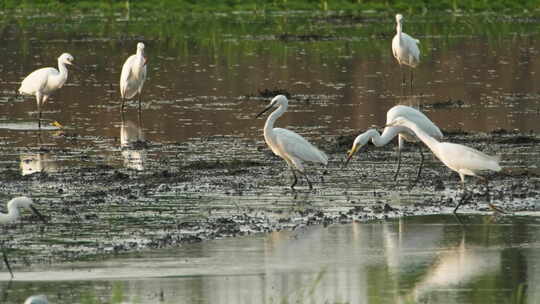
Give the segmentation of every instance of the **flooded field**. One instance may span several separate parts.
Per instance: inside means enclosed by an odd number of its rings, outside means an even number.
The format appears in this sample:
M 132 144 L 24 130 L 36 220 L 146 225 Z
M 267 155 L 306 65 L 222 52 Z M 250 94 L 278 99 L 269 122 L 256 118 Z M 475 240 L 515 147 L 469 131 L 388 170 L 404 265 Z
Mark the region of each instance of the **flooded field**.
M 481 276 L 439 284 L 435 262 L 447 253 L 472 254 L 471 263 L 486 250 L 495 262 L 505 266 L 481 292 L 505 295 L 496 300 L 536 292 L 523 273 L 527 264 L 513 265 L 505 255 L 508 250 L 537 258 L 537 239 L 506 240 L 471 242 L 451 217 L 430 217 L 420 220 L 411 239 L 436 232 L 425 221 L 440 229 L 453 231 L 432 237 L 437 246 L 424 243 L 412 252 L 397 250 L 389 260 L 410 254 L 419 269 L 384 260 L 370 249 L 386 251 L 384 226 L 394 239 L 400 226 L 391 219 L 405 216 L 450 213 L 462 194 L 459 178 L 424 149 L 426 163 L 418 184 L 412 185 L 420 158 L 414 144 L 402 154 L 403 164 L 397 181 L 393 181 L 397 144 L 363 148 L 347 167 L 341 167 L 355 136 L 374 125 L 384 126 L 387 110 L 398 103 L 418 107 L 440 127 L 448 141 L 465 144 L 502 159 L 503 172 L 489 175 L 489 186 L 470 177 L 466 181 L 474 196 L 461 212 L 494 214 L 489 202 L 508 212 L 489 225 L 485 216 L 466 217 L 473 223 L 498 230 L 516 226 L 537 231 L 536 217 L 524 219 L 508 215 L 540 210 L 539 130 L 540 106 L 540 20 L 489 16 L 406 16 L 403 30 L 421 40 L 422 63 L 415 71 L 414 91 L 401 87 L 401 72 L 389 48 L 395 29 L 394 18 L 286 13 L 260 15 L 235 13 L 210 16 L 187 15 L 174 20 L 155 16 L 92 16 L 51 21 L 49 16 L 5 17 L 1 22 L 0 65 L 0 200 L 6 202 L 14 196 L 30 195 L 50 221 L 46 226 L 25 212 L 22 224 L 7 225 L 2 236 L 16 277 L 13 282 L 3 265 L 0 274 L 6 303 L 20 303 L 28 294 L 45 293 L 57 303 L 175 303 L 179 297 L 190 303 L 214 303 L 216 298 L 227 298 L 230 303 L 297 301 L 297 296 L 315 296 L 333 303 L 354 303 L 375 297 L 383 303 L 410 302 L 412 297 L 436 297 L 444 303 L 454 303 L 461 297 L 477 297 L 463 289 L 453 290 L 455 282 L 492 279 Z M 290 95 L 289 110 L 276 124 L 302 134 L 331 157 L 327 167 L 309 166 L 314 191 L 301 180 L 296 191 L 290 191 L 291 176 L 284 163 L 267 148 L 261 131 L 265 120 L 254 118 L 277 92 Z M 54 66 L 61 52 L 71 53 L 80 69 L 70 71 L 67 83 L 44 106 L 45 127 L 38 132 L 36 103 L 33 98 L 16 96 L 22 78 L 39 67 Z M 139 117 L 136 100 L 128 103 L 124 120 L 120 114 L 119 77 L 123 61 L 134 52 L 137 41 L 145 41 L 148 59 L 148 78 L 143 90 L 143 109 Z M 339 254 L 377 255 L 352 271 L 349 266 L 329 267 L 321 249 L 335 234 L 346 234 Z M 304 272 L 291 259 L 281 268 L 278 262 L 297 242 L 305 251 L 313 240 L 305 233 L 313 233 L 318 239 Z M 266 253 L 274 239 L 284 238 L 289 250 Z M 365 248 L 361 231 L 370 230 L 367 237 L 378 246 Z M 238 258 L 220 266 L 224 253 Z M 497 286 L 510 271 L 516 278 Z M 370 295 L 375 286 L 390 294 Z M 234 268 L 243 257 L 251 263 Z M 62 294 L 61 289 L 74 289 L 73 294 Z M 139 295 L 141 285 L 150 289 Z M 63 127 L 49 124 L 57 120 Z

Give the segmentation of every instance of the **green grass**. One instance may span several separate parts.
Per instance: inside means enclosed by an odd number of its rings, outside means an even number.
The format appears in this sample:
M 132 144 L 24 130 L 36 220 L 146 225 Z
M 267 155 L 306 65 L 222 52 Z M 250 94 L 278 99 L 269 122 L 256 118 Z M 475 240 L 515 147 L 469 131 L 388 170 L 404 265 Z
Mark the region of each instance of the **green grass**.
M 367 11 L 380 12 L 392 12 L 399 11 L 407 13 L 420 13 L 442 11 L 482 12 L 494 12 L 514 14 L 540 14 L 540 1 L 536 0 L 401 0 L 253 0 L 133 0 L 129 1 L 101 0 L 88 1 L 66 0 L 0 0 L 2 10 L 15 10 L 25 13 L 42 12 L 62 14 L 67 12 L 92 13 L 101 13 L 108 14 L 121 13 L 129 9 L 131 14 L 142 15 L 154 12 L 179 13 L 234 11 L 250 11 L 254 12 L 307 10 L 312 11 L 336 11 L 363 12 Z

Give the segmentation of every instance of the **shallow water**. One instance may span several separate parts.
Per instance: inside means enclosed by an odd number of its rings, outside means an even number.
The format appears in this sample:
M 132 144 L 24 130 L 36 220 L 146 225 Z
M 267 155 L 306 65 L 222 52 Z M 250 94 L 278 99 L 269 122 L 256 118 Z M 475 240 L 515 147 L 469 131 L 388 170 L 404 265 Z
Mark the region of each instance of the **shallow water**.
M 497 129 L 517 130 L 524 132 L 540 130 L 537 121 L 540 114 L 539 87 L 540 63 L 537 55 L 540 51 L 538 20 L 481 16 L 411 16 L 405 20 L 405 31 L 421 40 L 422 63 L 415 71 L 415 92 L 401 88 L 401 72 L 391 53 L 390 42 L 395 30 L 393 19 L 343 16 L 305 15 L 291 13 L 259 16 L 231 15 L 207 17 L 187 16 L 174 23 L 170 20 L 150 17 L 125 21 L 92 17 L 66 19 L 61 22 L 49 22 L 46 17 L 31 19 L 3 19 L 5 44 L 0 49 L 0 56 L 10 59 L 0 62 L 1 80 L 0 122 L 4 124 L 24 123 L 37 116 L 34 98 L 21 99 L 14 94 L 24 76 L 38 67 L 55 65 L 60 52 L 71 52 L 82 71 L 71 71 L 67 84 L 44 108 L 44 119 L 60 121 L 71 133 L 83 138 L 119 137 L 119 74 L 124 60 L 134 52 L 137 41 L 145 41 L 147 45 L 149 76 L 144 89 L 144 126 L 148 140 L 160 142 L 180 142 L 197 136 L 230 135 L 260 139 L 263 120 L 253 118 L 269 99 L 260 99 L 259 92 L 266 90 L 286 90 L 292 94 L 290 110 L 278 123 L 282 126 L 294 126 L 295 130 L 315 137 L 336 134 L 384 124 L 386 111 L 395 104 L 423 105 L 429 116 L 443 129 L 473 131 L 489 131 Z M 20 136 L 20 130 L 0 129 L 0 136 L 15 146 L 36 145 L 31 136 Z M 136 118 L 137 101 L 132 101 L 128 110 L 128 117 Z M 69 147 L 68 143 L 56 140 L 54 144 Z
M 167 250 L 148 251 L 106 259 L 98 262 L 80 262 L 61 265 L 45 265 L 17 273 L 16 282 L 1 282 L 3 303 L 22 303 L 23 299 L 32 294 L 46 294 L 53 303 L 177 303 L 312 303 L 407 303 L 414 302 L 461 303 L 535 303 L 540 296 L 540 234 L 538 217 L 500 217 L 473 215 L 457 217 L 451 216 L 428 216 L 386 221 L 340 225 L 300 227 L 294 230 L 204 242 Z

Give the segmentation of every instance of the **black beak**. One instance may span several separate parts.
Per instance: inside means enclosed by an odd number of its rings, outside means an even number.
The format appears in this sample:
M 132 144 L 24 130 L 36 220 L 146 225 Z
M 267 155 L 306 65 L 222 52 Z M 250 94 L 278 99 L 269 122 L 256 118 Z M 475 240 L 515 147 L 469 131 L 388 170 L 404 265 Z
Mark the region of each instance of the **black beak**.
M 342 166 L 341 168 L 343 168 L 341 169 L 345 168 L 353 157 L 354 155 L 354 153 L 349 153 L 349 154 L 346 160 Z
M 47 220 L 45 218 L 34 206 L 30 206 L 30 208 L 34 214 L 38 216 L 40 219 L 41 220 L 46 224 L 47 224 Z
M 259 117 L 264 113 L 273 107 L 273 105 L 271 105 L 269 106 L 262 111 L 258 114 L 257 114 L 255 118 L 258 118 Z

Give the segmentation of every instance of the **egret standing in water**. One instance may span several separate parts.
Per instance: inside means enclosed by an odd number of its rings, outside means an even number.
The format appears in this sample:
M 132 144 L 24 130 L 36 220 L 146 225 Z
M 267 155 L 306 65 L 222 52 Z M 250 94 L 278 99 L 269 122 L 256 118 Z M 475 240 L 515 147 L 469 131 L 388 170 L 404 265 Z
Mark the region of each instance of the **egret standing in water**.
M 17 197 L 10 200 L 7 204 L 8 214 L 0 213 L 0 224 L 7 224 L 16 222 L 20 218 L 20 214 L 19 209 L 24 208 L 29 209 L 35 214 L 45 223 L 47 223 L 44 217 L 38 211 L 33 205 L 33 201 L 27 197 Z M 10 266 L 7 256 L 6 251 L 2 243 L 3 258 L 6 265 L 10 273 L 13 279 L 13 273 Z
M 137 45 L 137 49 L 136 54 L 130 56 L 125 62 L 122 68 L 120 80 L 120 90 L 122 101 L 121 110 L 123 114 L 124 109 L 125 99 L 131 99 L 137 94 L 139 94 L 139 113 L 140 115 L 141 107 L 142 91 L 144 83 L 146 79 L 147 71 L 147 59 L 145 55 L 145 46 L 141 41 Z
M 52 67 L 42 68 L 31 73 L 23 80 L 19 89 L 19 93 L 22 95 L 33 95 L 36 97 L 38 114 L 39 116 L 38 125 L 41 129 L 42 106 L 47 100 L 51 94 L 63 86 L 67 80 L 68 72 L 66 65 L 73 65 L 73 56 L 67 53 L 63 53 L 58 59 L 58 70 Z
M 421 129 L 430 136 L 439 140 L 443 138 L 443 135 L 439 128 L 424 114 L 418 110 L 408 106 L 399 105 L 392 107 L 387 113 L 386 126 L 381 136 L 376 129 L 371 129 L 357 136 L 354 141 L 352 147 L 348 153 L 346 165 L 359 150 L 363 146 L 371 140 L 376 147 L 387 145 L 397 134 L 398 138 L 398 162 L 396 171 L 394 176 L 394 180 L 397 178 L 401 164 L 401 151 L 404 145 L 404 141 L 412 142 L 416 142 L 417 138 L 412 130 L 406 127 L 400 126 L 389 126 L 389 124 L 399 117 L 405 118 L 415 123 Z M 420 147 L 421 162 L 417 173 L 417 177 L 415 181 L 420 177 L 424 159 L 423 154 Z
M 442 161 L 447 167 L 459 174 L 464 191 L 465 193 L 465 175 L 474 176 L 486 180 L 478 174 L 483 171 L 494 171 L 498 172 L 502 169 L 499 164 L 499 158 L 487 155 L 475 149 L 463 145 L 446 142 L 440 142 L 430 136 L 415 123 L 405 118 L 400 117 L 391 122 L 388 126 L 401 126 L 406 127 L 414 131 L 417 137 L 428 146 L 438 159 Z M 454 210 L 454 214 L 463 202 L 463 198 L 458 203 Z
M 400 13 L 395 16 L 397 25 L 396 26 L 396 34 L 393 38 L 392 43 L 392 51 L 394 56 L 399 63 L 402 75 L 402 85 L 405 86 L 405 75 L 403 71 L 403 65 L 409 66 L 411 68 L 410 77 L 410 87 L 412 92 L 413 82 L 413 69 L 419 64 L 420 60 L 420 51 L 417 44 L 420 44 L 419 40 L 416 39 L 403 32 L 402 31 L 402 25 L 403 17 Z
M 310 189 L 314 189 L 304 169 L 303 162 L 307 161 L 325 164 L 329 163 L 327 155 L 308 142 L 305 138 L 294 132 L 283 128 L 274 128 L 275 121 L 287 110 L 288 104 L 288 99 L 283 95 L 278 95 L 273 98 L 268 106 L 255 117 L 258 117 L 275 106 L 279 108 L 270 114 L 264 126 L 264 135 L 266 143 L 274 153 L 282 158 L 286 161 L 292 172 L 294 180 L 291 186 L 292 190 L 297 183 L 296 171 L 303 175 L 308 183 Z

